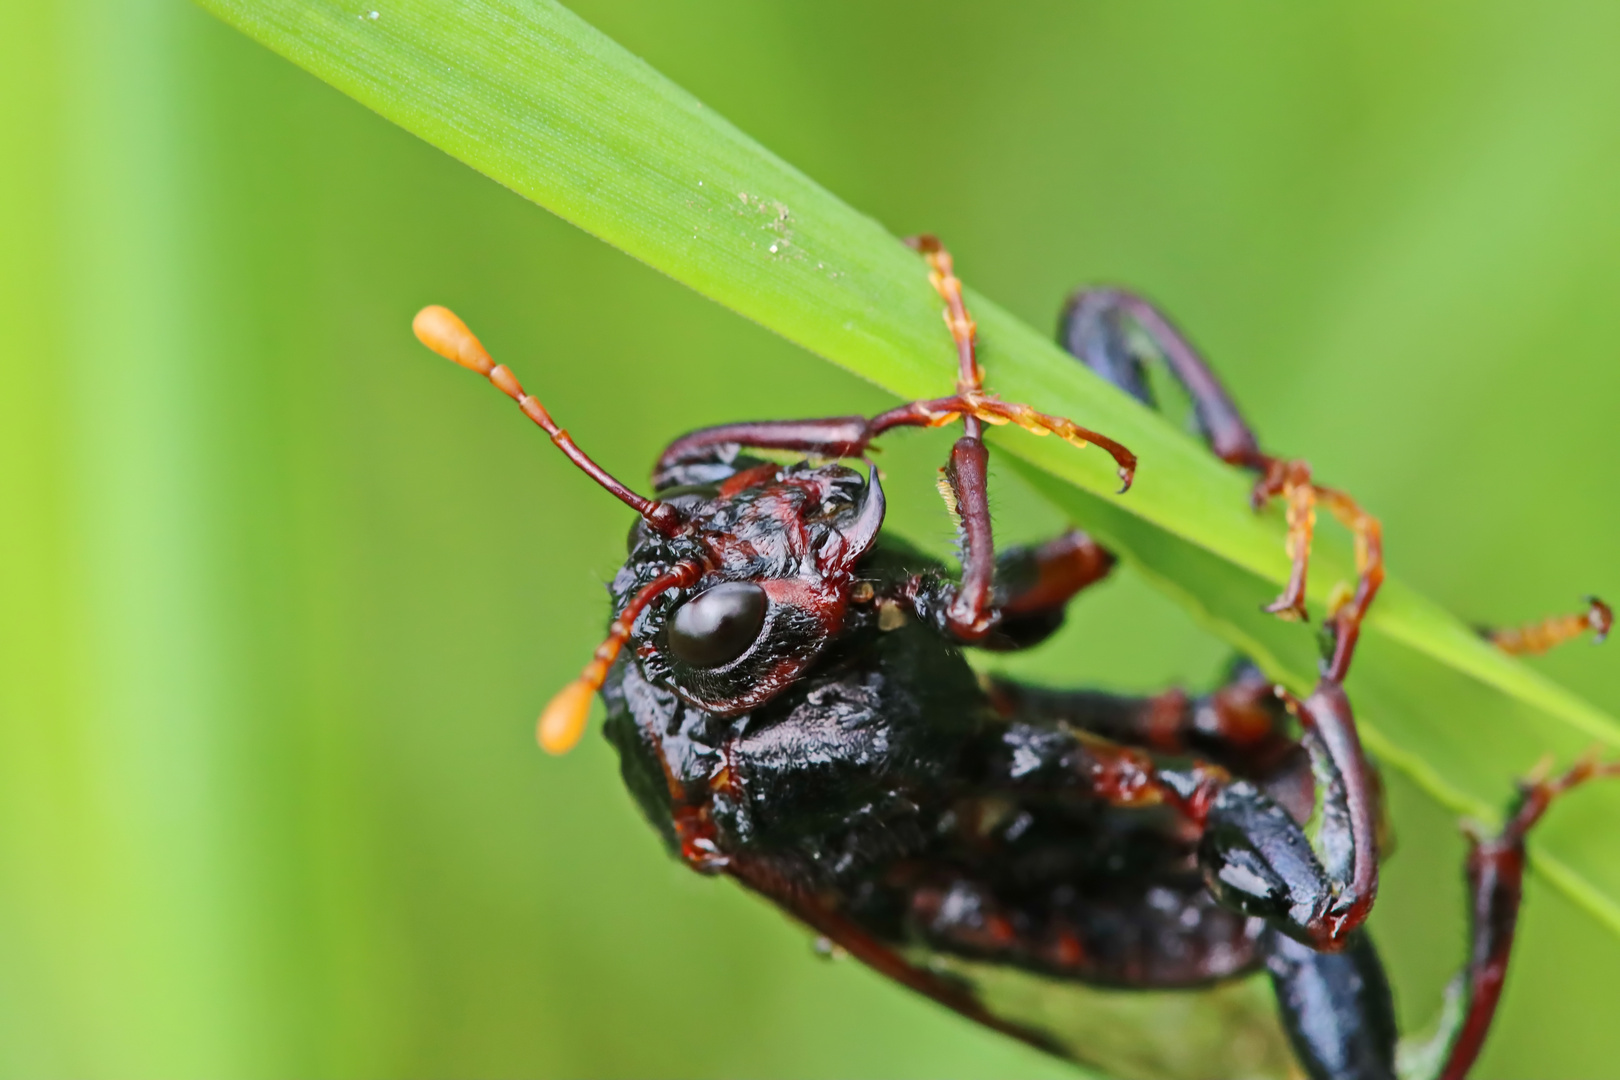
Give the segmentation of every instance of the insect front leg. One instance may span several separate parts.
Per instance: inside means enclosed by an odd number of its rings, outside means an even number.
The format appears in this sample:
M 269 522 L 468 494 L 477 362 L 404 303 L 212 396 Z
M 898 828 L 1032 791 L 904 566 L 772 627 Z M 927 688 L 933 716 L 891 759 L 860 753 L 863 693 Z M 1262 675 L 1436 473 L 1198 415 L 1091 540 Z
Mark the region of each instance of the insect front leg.
M 747 422 L 704 429 L 683 436 L 667 447 L 654 469 L 655 487 L 696 482 L 744 483 L 749 475 L 731 468 L 741 448 L 785 450 L 826 458 L 862 457 L 880 435 L 900 427 L 940 427 L 960 420 L 963 430 L 942 470 L 941 489 L 958 524 L 962 555 L 960 581 L 951 581 L 936 575 L 918 575 L 896 598 L 909 605 L 914 613 L 960 643 L 984 643 L 1003 616 L 995 593 L 997 566 L 987 493 L 988 452 L 982 438 L 985 425 L 1015 424 L 1042 434 L 1056 434 L 1080 448 L 1094 443 L 1114 457 L 1125 489 L 1129 488 L 1137 462 L 1133 453 L 1115 441 L 1060 417 L 1047 416 L 1028 406 L 1000 401 L 984 391 L 984 372 L 975 359 L 975 324 L 967 311 L 949 253 L 931 236 L 911 241 L 930 266 L 930 281 L 945 302 L 943 315 L 959 354 L 955 394 L 949 397 L 911 402 L 871 418 L 842 417 L 802 421 Z
M 1033 575 L 1027 586 L 1012 580 L 1020 562 L 997 563 L 986 479 L 990 457 L 983 441 L 983 425 L 1012 422 L 1039 432 L 1057 432 L 1073 442 L 1097 442 L 1116 457 L 1125 487 L 1130 487 L 1137 458 L 1114 441 L 1026 407 L 990 401 L 983 392 L 985 374 L 976 357 L 978 327 L 968 312 L 951 255 L 935 236 L 919 236 L 907 242 L 928 261 L 928 278 L 944 303 L 943 316 L 957 350 L 956 396 L 967 408 L 961 411 L 962 433 L 941 472 L 940 491 L 956 522 L 962 553 L 962 582 L 919 580 L 910 598 L 918 612 L 960 642 L 1015 649 L 1042 640 L 1061 622 L 1061 608 L 1076 592 L 1098 580 L 1113 566 L 1113 557 L 1081 533 L 1028 553 L 1024 568 Z

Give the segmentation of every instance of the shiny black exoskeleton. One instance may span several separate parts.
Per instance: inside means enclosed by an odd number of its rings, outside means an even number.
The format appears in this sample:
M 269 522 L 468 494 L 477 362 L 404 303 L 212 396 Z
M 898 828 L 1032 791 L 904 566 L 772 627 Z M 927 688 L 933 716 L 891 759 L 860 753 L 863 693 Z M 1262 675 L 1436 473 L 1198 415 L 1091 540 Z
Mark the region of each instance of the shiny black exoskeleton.
M 869 534 L 882 489 L 842 465 L 769 465 L 741 457 L 662 469 L 657 497 L 714 532 L 718 569 L 687 588 L 666 590 L 643 609 L 604 687 L 608 736 L 620 753 L 625 781 L 672 849 L 699 870 L 728 873 L 774 899 L 865 960 L 883 952 L 891 974 L 999 1027 L 1019 1023 L 987 1013 L 971 994 L 901 956 L 923 949 L 1118 988 L 1198 986 L 1252 971 L 1271 959 L 1282 987 L 1328 988 L 1327 999 L 1297 993 L 1289 1015 L 1297 1031 L 1337 993 L 1360 1007 L 1312 1037 L 1340 1056 L 1371 1054 L 1391 1069 L 1393 1020 L 1387 994 L 1359 995 L 1349 985 L 1377 963 L 1364 939 L 1340 955 L 1277 948 L 1266 917 L 1300 937 L 1333 896 L 1332 880 L 1299 829 L 1314 800 L 1309 763 L 1270 684 L 1246 666 L 1222 689 L 1199 699 L 1173 692 L 1144 699 L 1042 689 L 978 677 L 931 613 L 946 605 L 946 569 L 894 539 Z M 1106 573 L 1113 559 L 1080 534 L 1036 548 L 1005 551 L 996 562 L 996 627 L 981 644 L 1002 648 L 1036 644 L 1059 625 L 1063 599 Z M 767 600 L 755 616 L 716 625 L 720 662 L 691 665 L 670 642 L 687 610 L 750 587 Z M 637 524 L 628 561 L 611 586 L 618 611 L 694 550 Z M 1052 1036 L 1020 1024 L 1018 1034 L 1049 1046 Z
M 1313 484 L 1306 466 L 1265 456 L 1211 371 L 1161 314 L 1133 295 L 1105 289 L 1078 294 L 1066 310 L 1059 339 L 1083 364 L 1150 404 L 1143 362 L 1159 359 L 1192 395 L 1199 427 L 1220 457 L 1261 473 L 1256 498 L 1286 497 L 1297 540 L 1293 578 L 1273 611 L 1302 614 L 1310 511 L 1319 499 L 1356 530 L 1363 559 L 1356 593 L 1329 616 L 1329 657 L 1315 691 L 1302 702 L 1280 693 L 1252 665 L 1237 663 L 1225 684 L 1197 698 L 1175 689 L 1147 698 L 1039 687 L 974 673 L 964 648 L 1024 649 L 1050 636 L 1073 596 L 1108 575 L 1115 558 L 1079 531 L 1035 547 L 994 552 L 988 509 L 982 424 L 1009 421 L 1108 449 L 1128 486 L 1136 458 L 1102 435 L 984 394 L 969 319 L 947 254 L 923 242 L 962 361 L 955 396 L 906 404 L 879 416 L 734 424 L 687 434 L 669 446 L 654 469 L 654 499 L 639 497 L 595 465 L 452 314 L 434 307 L 417 316 L 417 334 L 435 350 L 491 378 L 583 469 L 639 513 L 624 566 L 613 580 L 614 624 L 590 665 L 541 717 L 542 744 L 561 751 L 579 736 L 592 692 L 600 688 L 626 785 L 672 851 L 698 871 L 731 875 L 874 968 L 985 1025 L 1123 1076 L 1281 1075 L 1296 1065 L 1316 1080 L 1383 1080 L 1394 1077 L 1397 1032 L 1386 978 L 1363 924 L 1377 894 L 1377 791 L 1343 686 L 1361 621 L 1381 582 L 1378 524 L 1345 495 Z M 1475 842 L 1468 864 L 1474 931 L 1458 1002 L 1427 1055 L 1431 1074 L 1460 1079 L 1476 1057 L 1498 1000 L 1520 896 L 1525 834 L 1556 795 L 1604 769 L 1586 761 L 1563 776 L 1527 786 L 1501 836 Z M 1214 987 L 1267 971 L 1282 1024 L 1257 1028 L 1241 1007 L 1211 1031 L 1194 1032 L 1182 1011 L 1166 1010 L 1157 1049 L 1113 1046 L 1099 1024 L 1076 1037 L 1063 1019 L 1008 992 L 1007 972 L 1066 986 L 1155 993 Z M 835 462 L 864 457 L 873 440 L 897 427 L 964 423 L 941 484 L 961 529 L 960 576 L 882 532 L 885 504 L 879 477 Z M 792 464 L 765 462 L 747 451 L 788 451 Z

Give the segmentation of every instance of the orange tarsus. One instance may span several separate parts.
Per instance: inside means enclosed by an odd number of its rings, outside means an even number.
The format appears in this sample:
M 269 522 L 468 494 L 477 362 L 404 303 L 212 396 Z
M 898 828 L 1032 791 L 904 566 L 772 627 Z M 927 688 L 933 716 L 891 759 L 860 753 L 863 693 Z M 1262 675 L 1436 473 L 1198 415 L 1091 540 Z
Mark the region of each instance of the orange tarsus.
M 1525 626 L 1488 631 L 1485 636 L 1501 650 L 1512 655 L 1539 655 L 1590 630 L 1594 633 L 1593 643 L 1598 644 L 1605 640 L 1613 625 L 1613 612 L 1610 606 L 1595 596 L 1590 596 L 1586 598 L 1587 609 L 1583 612 L 1553 616 Z
M 1267 458 L 1263 462 L 1263 473 L 1250 498 L 1257 510 L 1277 495 L 1287 499 L 1288 551 L 1292 569 L 1283 593 L 1264 610 L 1285 618 L 1303 620 L 1307 617 L 1305 602 L 1308 567 L 1317 505 L 1324 505 L 1352 534 L 1355 541 L 1357 584 L 1349 599 L 1337 603 L 1329 614 L 1334 630 L 1334 654 L 1327 667 L 1327 677 L 1341 683 L 1348 672 L 1362 622 L 1384 579 L 1381 523 L 1346 493 L 1314 483 L 1309 465 L 1303 461 Z
M 1118 442 L 1064 418 L 1047 415 L 1025 405 L 1007 403 L 983 391 L 985 371 L 976 358 L 977 326 L 966 308 L 961 281 L 955 274 L 953 258 L 936 236 L 926 234 L 906 239 L 906 243 L 925 258 L 930 268 L 930 283 L 946 304 L 942 314 L 958 350 L 957 396 L 934 403 L 945 407 L 933 427 L 961 418 L 969 436 L 980 435 L 979 423 L 995 426 L 1012 423 L 1038 435 L 1055 434 L 1080 449 L 1092 443 L 1114 456 L 1122 483 L 1120 495 L 1131 489 L 1137 460 L 1134 454 Z
M 1382 544 L 1382 529 L 1380 521 L 1367 513 L 1348 495 L 1338 490 L 1317 486 L 1316 496 L 1354 536 L 1357 583 L 1351 598 L 1331 614 L 1335 629 L 1335 650 L 1329 665 L 1328 678 L 1342 682 L 1347 673 L 1362 623 L 1385 578 Z
M 930 282 L 946 303 L 943 318 L 958 348 L 959 364 L 957 386 L 959 394 L 969 394 L 983 389 L 984 372 L 976 361 L 976 324 L 967 311 L 962 293 L 962 282 L 955 276 L 953 258 L 936 236 L 922 235 L 907 239 L 908 245 L 923 255 L 930 267 Z
M 1268 463 L 1264 474 L 1252 490 L 1251 501 L 1257 509 L 1279 494 L 1287 501 L 1287 534 L 1286 549 L 1291 561 L 1291 573 L 1283 593 L 1263 610 L 1291 621 L 1304 621 L 1308 618 L 1305 603 L 1309 554 L 1314 530 L 1316 490 L 1312 482 L 1310 468 L 1306 462 L 1276 459 Z

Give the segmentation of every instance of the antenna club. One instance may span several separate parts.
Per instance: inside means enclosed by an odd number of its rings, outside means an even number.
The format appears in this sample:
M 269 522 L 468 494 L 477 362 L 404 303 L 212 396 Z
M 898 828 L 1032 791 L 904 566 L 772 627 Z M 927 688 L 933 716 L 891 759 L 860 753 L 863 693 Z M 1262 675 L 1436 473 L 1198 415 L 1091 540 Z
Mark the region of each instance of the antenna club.
M 429 305 L 418 312 L 412 323 L 413 332 L 423 344 L 445 358 L 487 377 L 496 367 L 488 353 L 462 320 L 447 308 L 439 305 Z
M 572 749 L 579 741 L 586 727 L 592 699 L 598 687 L 592 686 L 587 678 L 582 677 L 571 682 L 552 699 L 540 716 L 537 727 L 537 738 L 542 749 L 553 755 L 561 755 Z

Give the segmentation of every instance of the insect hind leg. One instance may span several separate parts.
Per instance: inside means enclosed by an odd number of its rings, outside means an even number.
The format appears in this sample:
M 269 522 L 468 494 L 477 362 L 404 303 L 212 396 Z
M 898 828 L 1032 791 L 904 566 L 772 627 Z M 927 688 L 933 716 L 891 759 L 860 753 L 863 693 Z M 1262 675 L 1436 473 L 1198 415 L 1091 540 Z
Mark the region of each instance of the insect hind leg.
M 1433 1041 L 1411 1054 L 1414 1059 L 1428 1059 L 1429 1068 L 1414 1068 L 1412 1075 L 1434 1076 L 1442 1080 L 1463 1080 L 1479 1055 L 1497 1010 L 1513 945 L 1522 896 L 1524 871 L 1527 863 L 1526 838 L 1554 801 L 1591 779 L 1620 776 L 1620 760 L 1601 764 L 1595 755 L 1587 755 L 1563 773 L 1552 776 L 1544 764 L 1523 782 L 1503 828 L 1496 836 L 1485 836 L 1476 826 L 1464 825 L 1470 844 L 1465 869 L 1470 901 L 1469 956 L 1453 985 L 1462 1007 L 1450 1010 Z

